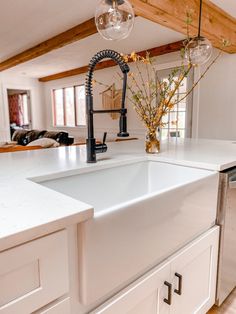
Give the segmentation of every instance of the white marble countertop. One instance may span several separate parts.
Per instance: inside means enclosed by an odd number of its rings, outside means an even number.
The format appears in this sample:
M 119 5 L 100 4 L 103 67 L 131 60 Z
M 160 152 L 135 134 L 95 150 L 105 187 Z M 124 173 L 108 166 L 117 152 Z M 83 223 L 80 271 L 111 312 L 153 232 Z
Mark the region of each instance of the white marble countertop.
M 72 174 L 79 169 L 83 169 L 88 167 L 101 168 L 105 165 L 116 163 L 138 158 L 144 158 L 148 156 L 144 151 L 144 141 L 125 141 L 127 142 L 108 143 L 108 153 L 97 155 L 99 161 L 95 164 L 86 164 L 86 151 L 85 146 L 75 146 L 41 150 L 9 153 L 0 154 L 0 251 L 65 227 L 71 224 L 75 224 L 90 218 L 93 216 L 93 210 L 90 206 L 42 186 L 30 180 L 30 178 L 55 175 L 55 174 L 68 171 Z M 236 144 L 228 141 L 200 140 L 187 140 L 183 141 L 174 141 L 170 143 L 162 143 L 162 152 L 154 156 L 158 161 L 211 170 L 220 171 L 231 167 L 236 166 Z
M 183 140 L 179 139 L 180 140 L 173 140 L 169 142 L 163 142 L 161 148 L 161 152 L 156 156 L 159 161 L 199 168 L 218 171 L 222 171 L 229 168 L 236 166 L 236 142 L 230 141 L 217 140 L 197 139 L 187 139 Z

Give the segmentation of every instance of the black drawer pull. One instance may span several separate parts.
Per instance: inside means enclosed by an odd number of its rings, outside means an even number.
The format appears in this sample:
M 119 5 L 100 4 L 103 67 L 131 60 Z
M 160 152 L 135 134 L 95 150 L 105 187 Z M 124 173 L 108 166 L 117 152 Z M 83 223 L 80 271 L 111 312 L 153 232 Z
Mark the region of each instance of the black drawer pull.
M 168 283 L 170 282 L 165 281 L 164 284 L 165 285 L 168 287 L 168 298 L 165 298 L 164 301 L 166 303 L 169 305 L 171 305 L 172 301 L 172 284 Z
M 183 280 L 182 275 L 178 274 L 180 273 L 175 273 L 175 276 L 179 279 L 178 282 L 178 289 L 175 289 L 174 292 L 179 295 L 181 296 L 182 294 L 182 278 Z

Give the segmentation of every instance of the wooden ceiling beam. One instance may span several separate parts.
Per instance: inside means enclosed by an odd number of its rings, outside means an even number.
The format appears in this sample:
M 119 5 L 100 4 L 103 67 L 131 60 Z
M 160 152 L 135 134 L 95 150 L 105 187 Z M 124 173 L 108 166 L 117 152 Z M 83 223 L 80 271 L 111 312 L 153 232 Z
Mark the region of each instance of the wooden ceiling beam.
M 138 52 L 136 53 L 145 58 L 147 50 L 149 52 L 151 57 L 154 57 L 169 53 L 174 52 L 180 51 L 181 48 L 183 48 L 183 42 L 181 41 L 177 41 L 179 42 L 176 42 L 161 46 L 146 50 Z M 86 73 L 88 70 L 88 66 L 84 66 L 82 67 L 81 67 L 66 71 L 55 74 L 40 78 L 39 79 L 40 82 L 46 82 L 54 80 L 56 80 L 68 77 L 82 74 Z M 96 65 L 96 66 L 95 70 L 99 70 L 115 66 L 118 65 L 112 60 L 108 60 L 100 62 Z
M 166 27 L 186 35 L 186 15 L 187 11 L 193 11 L 192 15 L 193 21 L 189 28 L 191 36 L 196 36 L 198 25 L 199 1 L 193 0 L 130 0 L 134 8 L 136 16 L 140 16 L 162 25 Z M 236 53 L 236 19 L 228 14 L 210 1 L 208 0 L 203 0 L 202 21 L 202 35 L 208 38 L 213 43 L 214 47 L 221 49 L 229 53 Z M 10 58 L 4 61 L 0 62 L 0 72 L 43 55 L 51 51 L 65 46 L 74 42 L 85 38 L 98 32 L 93 18 L 49 39 Z M 231 44 L 229 47 L 222 47 L 222 39 L 228 40 Z
M 57 49 L 77 41 L 85 38 L 98 32 L 95 23 L 94 18 L 91 19 L 86 21 L 70 29 L 51 38 L 37 45 L 6 60 L 0 63 L 0 71 L 2 71 L 10 68 L 43 55 L 55 49 Z
M 196 36 L 198 27 L 199 1 L 193 0 L 181 0 L 183 1 L 175 0 L 130 0 L 134 8 L 136 15 L 143 17 L 178 32 L 182 33 L 186 35 L 186 13 L 192 11 L 192 23 L 190 26 L 190 36 Z M 210 1 L 208 0 L 203 0 L 202 17 L 202 30 L 201 34 L 206 37 L 212 42 L 213 46 L 229 53 L 236 53 L 236 19 L 228 14 Z M 230 41 L 230 46 L 226 47 L 222 47 L 222 39 Z

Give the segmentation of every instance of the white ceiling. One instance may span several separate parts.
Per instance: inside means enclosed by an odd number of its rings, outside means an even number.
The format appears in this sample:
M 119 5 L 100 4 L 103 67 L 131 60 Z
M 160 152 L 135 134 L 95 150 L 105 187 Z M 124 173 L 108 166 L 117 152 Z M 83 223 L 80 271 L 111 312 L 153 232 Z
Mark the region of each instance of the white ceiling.
M 7 71 L 21 75 L 26 75 L 32 77 L 41 77 L 86 65 L 87 65 L 89 61 L 96 52 L 103 49 L 110 48 L 125 53 L 129 53 L 133 51 L 140 51 L 177 41 L 185 37 L 181 34 L 170 30 L 157 24 L 139 17 L 136 20 L 134 28 L 130 36 L 126 39 L 119 42 L 113 42 L 102 39 L 98 33 L 85 39 L 66 46 L 60 49 L 55 50 L 49 53 L 11 69 Z M 145 37 L 141 35 L 145 33 Z
M 236 0 L 211 0 L 211 2 L 212 2 L 216 5 L 221 8 L 225 11 L 232 16 L 236 18 Z
M 0 60 L 6 59 L 49 38 L 70 28 L 92 17 L 98 0 L 0 0 L 1 7 L 0 14 L 0 19 L 2 27 L 0 29 Z M 111 48 L 121 52 L 128 53 L 132 51 L 138 51 L 162 45 L 183 39 L 183 35 L 161 26 L 145 19 L 137 17 L 134 28 L 128 39 L 118 42 L 111 42 L 104 40 L 97 34 L 54 51 L 30 61 L 7 70 L 7 72 L 24 76 L 37 78 L 82 66 L 87 64 L 92 56 L 99 50 L 107 48 Z M 236 0 L 213 0 L 211 1 L 236 17 Z
M 81 23 L 94 15 L 97 0 L 0 0 L 0 21 L 1 25 L 0 30 L 0 60 L 6 59 L 15 54 L 25 50 L 72 27 Z

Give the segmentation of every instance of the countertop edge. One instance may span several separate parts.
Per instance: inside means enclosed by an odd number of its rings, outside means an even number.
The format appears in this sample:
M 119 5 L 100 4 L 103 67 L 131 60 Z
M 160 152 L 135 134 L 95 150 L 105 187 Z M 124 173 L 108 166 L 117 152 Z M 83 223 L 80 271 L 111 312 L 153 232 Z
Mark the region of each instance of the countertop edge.
M 67 217 L 63 217 L 59 219 L 51 221 L 45 224 L 34 226 L 28 229 L 17 232 L 4 237 L 0 238 L 0 252 L 7 250 L 25 243 L 32 241 L 36 239 L 58 231 L 64 229 L 69 226 L 81 223 L 93 217 L 93 212 L 94 212 L 93 208 L 89 208 L 91 209 L 86 209 L 82 211 L 75 214 L 70 215 Z

